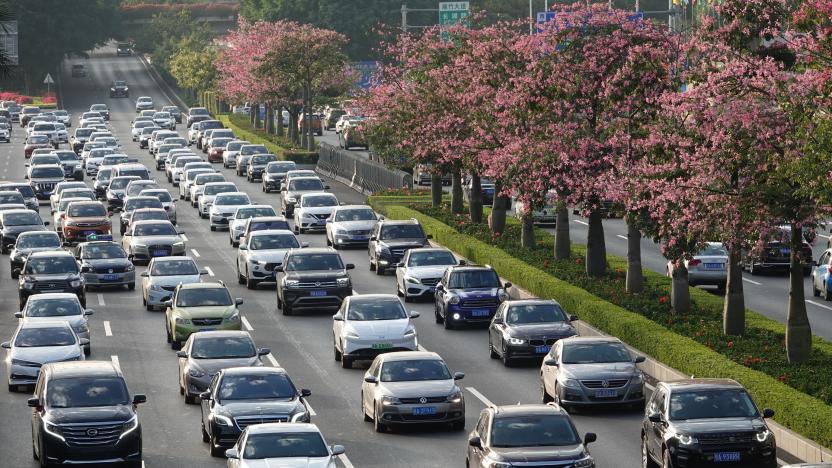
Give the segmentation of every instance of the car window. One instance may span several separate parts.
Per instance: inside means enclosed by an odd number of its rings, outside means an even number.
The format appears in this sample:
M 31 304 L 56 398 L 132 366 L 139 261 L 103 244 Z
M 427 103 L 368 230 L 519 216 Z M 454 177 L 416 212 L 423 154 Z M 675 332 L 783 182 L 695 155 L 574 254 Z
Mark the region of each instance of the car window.
M 127 254 L 122 247 L 116 244 L 91 244 L 83 247 L 82 250 L 82 258 L 87 259 L 107 259 L 126 258 Z
M 266 250 L 283 249 L 298 248 L 300 246 L 294 235 L 284 235 L 276 234 L 274 235 L 261 235 L 252 237 L 249 247 L 252 250 Z
M 563 322 L 568 320 L 566 315 L 562 308 L 556 304 L 532 304 L 528 305 L 513 305 L 508 308 L 505 320 L 507 324 L 528 324 L 558 322 Z
M 204 195 L 215 195 L 220 193 L 227 192 L 236 191 L 236 187 L 232 185 L 220 185 L 216 186 L 206 186 L 204 190 Z
M 321 436 L 314 432 L 291 432 L 281 431 L 276 433 L 265 433 L 249 434 L 241 454 L 243 459 L 291 458 L 301 458 L 324 457 L 328 456 L 329 452 Z
M 163 208 L 160 200 L 154 197 L 152 199 L 140 198 L 129 198 L 125 206 L 125 211 L 133 210 L 139 208 Z
M 107 216 L 107 210 L 102 204 L 85 203 L 81 204 L 69 204 L 67 216 L 72 217 L 103 217 Z
M 408 316 L 399 300 L 382 300 L 374 299 L 370 300 L 354 299 L 350 301 L 347 319 L 353 321 L 370 321 L 393 320 L 404 319 Z
M 728 256 L 726 249 L 721 245 L 708 245 L 696 254 L 698 256 Z
M 198 288 L 194 289 L 180 289 L 176 298 L 176 307 L 195 307 L 218 306 L 229 306 L 233 303 L 230 294 L 226 288 Z
M 401 225 L 386 225 L 381 228 L 380 240 L 387 240 L 411 238 L 425 238 L 421 226 L 413 224 L 403 224 Z
M 27 348 L 34 347 L 69 346 L 76 344 L 76 338 L 70 328 L 63 326 L 58 327 L 48 327 L 24 328 L 20 329 L 16 336 L 14 343 L 15 347 Z
M 113 377 L 75 377 L 71 378 L 51 380 L 47 386 L 46 397 L 48 406 L 55 408 L 64 408 L 129 405 L 129 396 L 125 383 L 121 378 Z
M 134 227 L 133 236 L 175 236 L 179 234 L 171 223 L 149 223 L 147 224 L 139 224 Z
M 669 414 L 671 420 L 705 419 L 718 418 L 747 418 L 758 417 L 758 411 L 750 397 L 744 390 L 722 389 L 704 390 L 672 392 L 670 396 Z
M 247 337 L 202 337 L 193 341 L 190 356 L 195 359 L 202 359 L 241 358 L 252 357 L 256 355 L 256 350 L 251 339 Z
M 445 266 L 456 265 L 458 262 L 451 252 L 443 251 L 432 251 L 420 252 L 419 249 L 409 250 L 408 266 L 414 267 L 429 266 Z
M 24 204 L 24 200 L 22 195 L 16 192 L 11 194 L 0 194 L 0 204 Z
M 253 232 L 261 230 L 290 230 L 289 226 L 288 221 L 284 220 L 275 220 L 273 221 L 253 221 L 249 222 L 249 226 L 248 231 Z
M 147 220 L 159 220 L 161 221 L 169 219 L 166 212 L 164 210 L 156 209 L 149 209 L 145 210 L 137 210 L 132 213 L 130 220 L 131 222 Z
M 516 416 L 495 418 L 492 425 L 490 436 L 491 446 L 501 448 L 526 447 L 567 446 L 581 444 L 580 438 L 575 429 L 567 417 L 558 415 L 524 415 Z
M 285 270 L 290 271 L 339 270 L 344 269 L 344 264 L 338 254 L 322 253 L 320 254 L 305 254 L 291 255 L 288 260 Z
M 292 399 L 297 395 L 297 391 L 292 383 L 286 375 L 274 373 L 270 374 L 240 375 L 225 375 L 219 385 L 219 400 L 225 400 L 279 399 Z
M 381 382 L 411 381 L 447 380 L 452 378 L 451 375 L 443 361 L 432 359 L 423 359 L 421 360 L 406 360 L 385 362 L 382 366 L 381 371 Z
M 455 271 L 451 274 L 448 287 L 452 289 L 485 288 L 496 288 L 501 287 L 499 278 L 494 270 L 488 269 L 468 270 Z
M 338 201 L 334 196 L 328 195 L 316 195 L 312 196 L 306 196 L 302 197 L 301 202 L 301 207 L 325 207 L 338 206 Z
M 15 213 L 6 213 L 2 218 L 2 222 L 4 226 L 34 225 L 42 224 L 42 221 L 38 214 L 34 212 L 19 212 Z
M 342 221 L 365 221 L 376 220 L 377 218 L 372 209 L 340 209 L 335 214 L 335 221 L 341 222 Z
M 24 274 L 37 275 L 63 274 L 70 273 L 78 273 L 79 269 L 76 261 L 73 257 L 63 256 L 29 258 L 25 265 Z
M 242 205 L 249 204 L 250 200 L 248 196 L 242 194 L 240 195 L 236 195 L 220 196 L 216 198 L 214 204 L 218 206 L 223 205 Z
M 36 234 L 27 235 L 18 237 L 15 247 L 19 249 L 24 248 L 39 248 L 50 247 L 61 248 L 60 238 L 53 233 L 45 233 L 41 235 Z
M 254 217 L 267 216 L 272 216 L 277 215 L 272 207 L 258 207 L 256 208 L 243 208 L 239 209 L 236 213 L 236 219 L 246 219 Z
M 30 298 L 26 306 L 26 317 L 53 317 L 74 316 L 81 315 L 82 311 L 79 301 L 74 298 L 58 298 L 38 299 Z
M 562 354 L 562 363 L 567 364 L 609 363 L 622 362 L 631 362 L 632 358 L 628 351 L 623 344 L 612 342 L 575 342 L 564 346 Z
M 153 263 L 150 274 L 153 276 L 167 276 L 190 275 L 198 275 L 199 273 L 195 263 L 189 259 L 187 260 L 173 260 L 157 261 Z
M 302 191 L 323 190 L 323 183 L 318 179 L 295 179 L 289 181 L 288 188 L 289 191 Z
M 64 174 L 63 168 L 59 167 L 45 167 L 40 166 L 32 168 L 32 169 L 30 178 L 34 179 L 39 178 L 62 178 Z

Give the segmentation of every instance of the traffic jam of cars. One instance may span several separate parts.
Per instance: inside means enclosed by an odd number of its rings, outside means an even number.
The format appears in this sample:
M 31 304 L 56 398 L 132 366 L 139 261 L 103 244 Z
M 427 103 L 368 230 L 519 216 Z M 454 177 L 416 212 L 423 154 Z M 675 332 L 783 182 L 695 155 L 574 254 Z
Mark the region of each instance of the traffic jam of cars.
M 92 294 L 125 289 L 148 310 L 162 314 L 160 330 L 172 350 L 169 361 L 178 361 L 178 378 L 168 386 L 182 397 L 182 404 L 200 406 L 199 429 L 208 454 L 228 459 L 228 466 L 334 467 L 345 455 L 345 446 L 327 444 L 310 402 L 314 391 L 298 386 L 290 369 L 278 366 L 273 352 L 255 343 L 241 306 L 270 293 L 273 314 L 290 325 L 293 317 L 331 311 L 331 325 L 318 334 L 342 369 L 362 368 L 361 385 L 343 390 L 360 407 L 360 417 L 378 433 L 403 432 L 421 425 L 432 431 L 469 431 L 463 451 L 466 467 L 596 467 L 591 447 L 604 441 L 593 432 L 579 433 L 571 414 L 582 410 L 643 412 L 641 431 L 631 436 L 640 441 L 643 466 L 682 467 L 705 466 L 778 467 L 775 439 L 766 422 L 774 412 L 758 408 L 745 389 L 732 380 L 698 379 L 650 384 L 638 365 L 646 360 L 613 336 L 580 336 L 576 317 L 554 300 L 512 297 L 512 287 L 492 266 L 472 264 L 432 241 L 417 220 L 385 219 L 367 205 L 341 202 L 320 175 L 270 154 L 265 146 L 241 140 L 203 108 L 160 107 L 150 96 L 139 96 L 130 128 L 132 144 L 117 139 L 107 104 L 93 104 L 76 119 L 73 136 L 62 136 L 74 119 L 65 112 L 23 107 L 19 122 L 25 129 L 26 172 L 19 181 L 0 182 L 0 247 L 9 259 L 10 277 L 18 283 L 19 323 L 12 336 L 4 337 L 8 391 L 30 393 L 32 452 L 41 465 L 111 462 L 143 466 L 141 407 L 149 398 L 128 388 L 120 364 L 95 353 L 89 326 L 96 316 L 90 307 Z M 429 326 L 443 327 L 449 341 L 462 329 L 481 329 L 482 360 L 497 359 L 507 368 L 523 364 L 539 374 L 539 404 L 486 405 L 473 425 L 466 426 L 466 375 L 420 343 L 419 331 Z M 188 244 L 212 231 L 227 231 L 232 270 L 249 295 L 237 298 Z M 724 287 L 727 253 L 720 244 L 711 244 L 686 263 L 691 283 Z M 360 118 L 335 110 L 317 118 L 318 129 L 337 129 L 344 148 L 367 145 L 355 127 Z M 367 250 L 365 267 L 389 287 L 386 294 L 361 294 L 352 271 L 359 267 L 342 256 L 344 249 Z M 828 298 L 829 252 L 812 274 L 818 294 Z M 178 223 L 189 209 L 201 220 L 204 231 L 186 233 Z M 415 301 L 433 304 L 433 325 L 417 312 L 406 307 Z M 114 80 L 110 97 L 128 97 L 127 82 Z M 771 259 L 747 259 L 747 268 L 776 267 Z

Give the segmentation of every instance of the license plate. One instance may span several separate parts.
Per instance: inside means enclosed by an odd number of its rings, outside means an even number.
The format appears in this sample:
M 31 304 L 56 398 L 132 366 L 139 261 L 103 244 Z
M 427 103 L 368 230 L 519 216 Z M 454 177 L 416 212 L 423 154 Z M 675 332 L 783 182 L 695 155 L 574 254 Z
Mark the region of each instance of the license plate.
M 550 351 L 550 347 L 546 345 L 542 346 L 536 346 L 535 348 L 535 352 L 539 354 L 545 354 L 549 352 Z
M 216 329 L 216 327 L 204 327 L 206 328 L 201 328 L 201 331 L 215 331 Z
M 352 236 L 351 238 L 352 240 L 361 241 L 367 240 L 369 238 L 366 236 Z
M 735 462 L 740 461 L 741 457 L 740 456 L 740 452 L 714 452 L 714 462 Z
M 721 269 L 723 268 L 723 264 L 721 263 L 705 263 L 705 268 L 708 269 Z
M 427 415 L 432 415 L 436 414 L 436 408 L 434 407 L 414 407 L 412 410 L 412 414 L 416 416 Z
M 97 234 L 97 231 L 85 231 L 83 232 L 85 236 L 89 236 L 92 235 Z
M 376 344 L 372 344 L 372 349 L 387 349 L 392 348 L 392 344 L 390 343 L 374 343 Z
M 119 276 L 114 274 L 107 274 L 103 275 L 102 279 L 106 281 L 115 281 L 119 280 Z
M 786 256 L 790 255 L 790 249 L 788 248 L 782 248 L 780 249 L 781 255 Z
M 430 291 L 431 293 L 435 293 L 436 289 L 436 287 L 434 286 L 432 287 L 430 287 Z
M 476 309 L 471 311 L 472 318 L 473 317 L 485 317 L 489 316 L 490 312 L 488 309 Z
M 325 225 L 326 223 L 326 219 L 318 219 L 316 222 L 316 224 L 321 225 Z
M 617 397 L 618 395 L 617 390 L 611 389 L 602 389 L 596 391 L 596 398 L 610 398 Z
M 310 292 L 310 296 L 317 297 L 319 297 L 326 296 L 327 292 L 322 290 L 314 290 Z
M 167 251 L 165 250 L 153 250 L 152 252 L 152 256 L 156 257 L 157 256 L 165 256 L 167 255 Z

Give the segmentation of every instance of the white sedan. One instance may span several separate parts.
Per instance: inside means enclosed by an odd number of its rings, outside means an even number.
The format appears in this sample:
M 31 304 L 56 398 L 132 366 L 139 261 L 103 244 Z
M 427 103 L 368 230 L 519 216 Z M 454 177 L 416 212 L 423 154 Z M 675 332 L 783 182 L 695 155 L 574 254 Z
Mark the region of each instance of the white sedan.
M 371 361 L 379 354 L 397 351 L 416 351 L 418 347 L 417 332 L 412 320 L 418 317 L 419 313 L 415 311 L 408 313 L 397 296 L 385 294 L 370 294 L 357 296 L 349 296 L 345 298 L 339 311 L 333 317 L 334 360 L 341 362 L 343 368 L 351 368 L 354 361 L 359 360 Z
M 326 230 L 326 222 L 332 213 L 339 205 L 337 198 L 333 194 L 324 192 L 303 193 L 297 202 L 294 212 L 294 228 L 296 233 L 301 234 L 306 232 L 315 230 L 322 231 Z
M 345 452 L 344 446 L 338 445 L 328 446 L 317 426 L 310 423 L 267 423 L 250 425 L 243 431 L 234 447 L 226 451 L 227 468 L 295 467 L 316 468 L 335 468 L 337 457 Z

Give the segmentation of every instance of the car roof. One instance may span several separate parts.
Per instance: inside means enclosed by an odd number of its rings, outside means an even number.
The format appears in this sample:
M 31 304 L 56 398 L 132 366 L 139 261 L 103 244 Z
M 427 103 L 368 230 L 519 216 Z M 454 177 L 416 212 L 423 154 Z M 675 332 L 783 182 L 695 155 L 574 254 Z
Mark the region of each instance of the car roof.
M 217 338 L 237 337 L 241 337 L 252 338 L 248 331 L 240 330 L 215 330 L 213 331 L 201 331 L 193 334 L 194 340 L 198 339 Z
M 99 205 L 104 206 L 103 202 L 96 200 L 91 200 L 83 199 L 82 201 L 72 202 L 74 203 L 90 205 Z
M 301 255 L 324 254 L 339 254 L 334 248 L 328 247 L 312 247 L 310 248 L 296 249 L 292 249 L 289 251 L 290 255 Z
M 356 296 L 347 296 L 347 298 L 350 302 L 357 301 L 364 301 L 387 300 L 394 300 L 399 301 L 398 295 L 393 294 L 377 293 L 375 294 L 363 294 Z
M 384 219 L 379 221 L 381 223 L 385 225 L 420 225 L 419 221 L 415 219 L 398 220 L 388 219 Z
M 195 263 L 195 261 L 192 257 L 188 256 L 167 256 L 165 257 L 156 257 L 152 259 L 152 262 L 157 262 L 178 261 L 189 260 Z
M 51 363 L 44 365 L 43 368 L 51 378 L 67 378 L 90 377 L 94 376 L 99 377 L 109 376 L 114 377 L 123 377 L 121 370 L 111 361 L 98 361 L 89 360 L 85 361 L 80 361 Z
M 539 299 L 537 298 L 533 299 L 521 299 L 504 301 L 507 306 L 511 306 L 518 305 L 516 306 L 529 305 L 560 305 L 558 302 L 552 299 Z
M 250 237 L 257 237 L 271 235 L 290 235 L 294 236 L 294 233 L 292 231 L 284 229 L 270 229 L 268 230 L 261 230 L 250 233 Z
M 383 362 L 414 360 L 443 360 L 437 353 L 424 351 L 396 351 L 398 352 L 393 352 L 381 354 L 377 357 Z
M 486 265 L 473 265 L 468 264 L 464 265 L 452 265 L 447 268 L 451 268 L 451 272 L 464 271 L 476 271 L 489 270 L 494 271 L 493 267 Z
M 64 257 L 75 258 L 70 252 L 62 250 L 53 250 L 51 251 L 43 251 L 35 252 L 31 253 L 28 257 L 30 259 L 38 257 Z
M 180 284 L 181 289 L 218 289 L 216 288 L 228 289 L 223 282 L 217 281 L 211 282 L 189 283 Z
M 610 336 L 574 336 L 562 339 L 561 342 L 565 344 L 580 343 L 622 343 L 620 339 Z
M 695 378 L 691 379 L 687 379 L 667 382 L 660 382 L 672 391 L 697 390 L 730 389 L 734 390 L 739 389 L 745 389 L 742 385 L 732 379 L 700 378 Z
M 24 319 L 20 324 L 19 328 L 66 328 L 71 326 L 66 320 L 28 320 Z
M 278 221 L 287 221 L 287 219 L 283 216 L 276 215 L 274 216 L 257 216 L 249 218 L 248 219 L 249 222 L 253 222 L 255 221 L 259 222 Z
M 114 241 L 86 241 L 88 242 L 83 242 L 79 244 L 79 247 L 95 246 L 108 245 L 119 246 L 120 248 L 120 244 Z
M 247 375 L 256 374 L 260 375 L 269 374 L 280 374 L 287 375 L 288 373 L 285 369 L 281 367 L 261 366 L 257 367 L 249 366 L 241 366 L 239 367 L 235 367 L 223 369 L 221 372 L 225 375 Z M 197 334 L 203 333 L 201 332 Z
M 134 225 L 141 225 L 160 224 L 168 224 L 172 225 L 173 224 L 169 221 L 165 220 L 139 220 L 134 223 Z
M 309 433 L 320 433 L 319 429 L 315 424 L 309 423 L 279 422 L 281 423 L 268 423 L 251 425 L 246 428 L 248 433 L 249 434 L 276 433 L 296 433 L 300 432 Z
M 0 216 L 4 216 L 8 214 L 30 213 L 34 211 L 27 208 L 21 208 L 19 209 L 6 210 L 1 213 L 0 212 Z
M 73 298 L 77 300 L 77 295 L 73 293 L 57 292 L 52 293 L 45 293 L 37 294 L 33 295 L 28 298 L 29 301 L 35 301 L 53 299 L 68 299 Z
M 551 414 L 564 416 L 568 417 L 568 413 L 561 407 L 556 404 L 523 404 L 521 405 L 513 405 L 495 406 L 491 408 L 493 410 L 495 418 L 505 417 L 531 415 L 538 415 Z
M 367 205 L 355 204 L 350 204 L 348 205 L 342 205 L 335 207 L 336 211 L 340 210 L 355 209 L 368 209 L 373 210 L 372 206 Z M 442 250 L 446 250 L 444 249 L 439 249 Z M 324 193 L 328 193 L 330 192 L 326 192 Z

